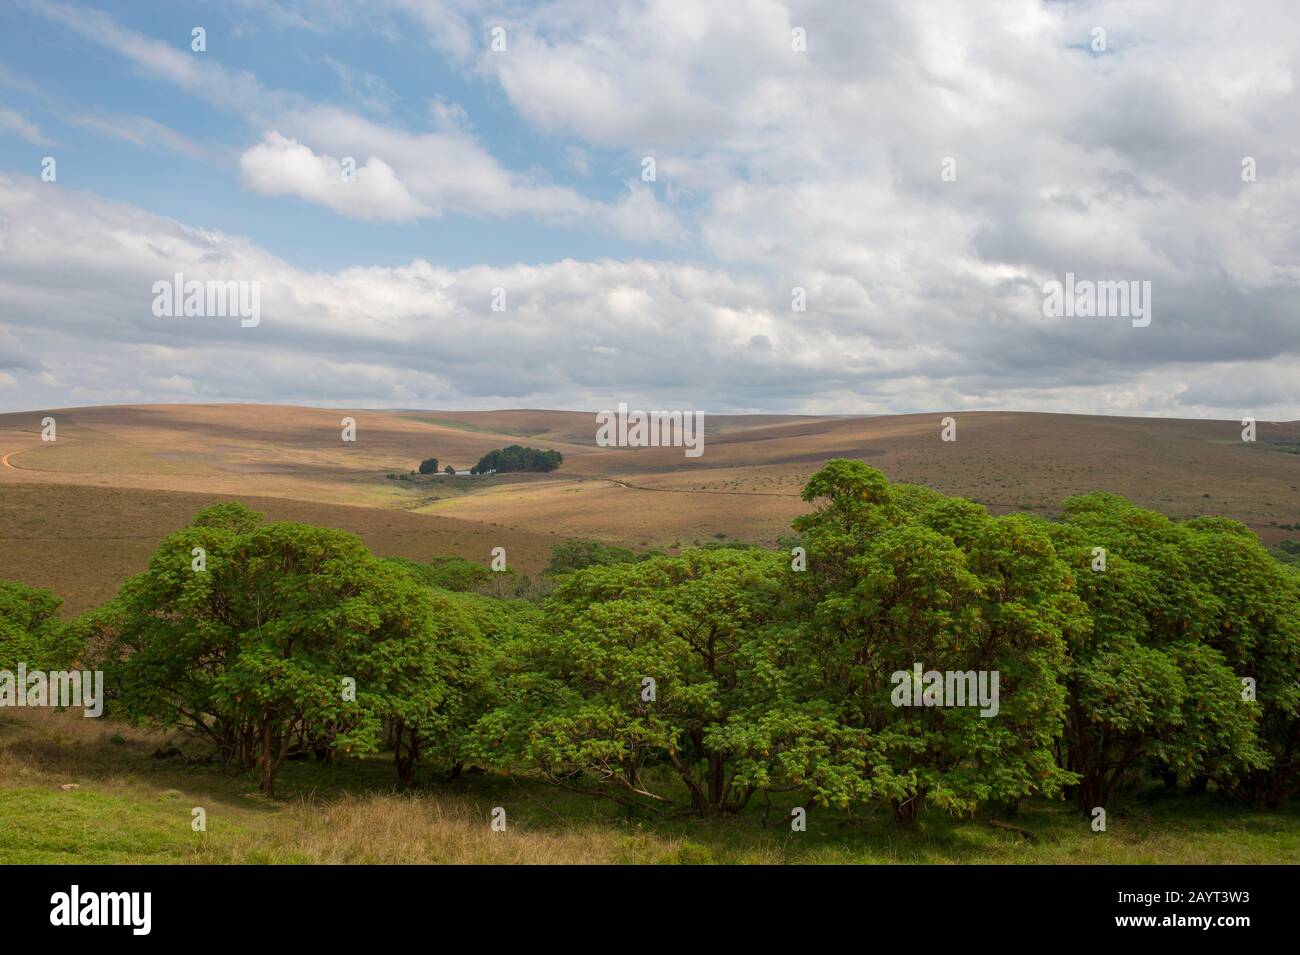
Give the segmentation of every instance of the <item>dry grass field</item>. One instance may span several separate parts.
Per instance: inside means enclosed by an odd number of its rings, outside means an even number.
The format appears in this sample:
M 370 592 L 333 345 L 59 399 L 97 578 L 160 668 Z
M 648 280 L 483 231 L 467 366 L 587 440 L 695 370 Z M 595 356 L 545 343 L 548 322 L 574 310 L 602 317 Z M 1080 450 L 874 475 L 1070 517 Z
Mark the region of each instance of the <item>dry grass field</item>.
M 723 538 L 773 542 L 805 508 L 798 494 L 805 480 L 829 457 L 861 458 L 894 480 L 920 483 L 982 502 L 997 512 L 1024 510 L 1050 516 L 1064 497 L 1093 490 L 1109 490 L 1177 518 L 1214 513 L 1244 521 L 1269 545 L 1298 534 L 1280 526 L 1300 522 L 1300 422 L 1259 423 L 1256 443 L 1242 443 L 1238 422 L 973 412 L 956 413 L 957 441 L 940 441 L 942 413 L 880 417 L 710 416 L 701 458 L 686 458 L 681 448 L 613 449 L 596 447 L 593 414 L 567 411 L 401 412 L 248 405 L 146 405 L 63 409 L 0 415 L 0 576 L 55 589 L 75 612 L 111 595 L 124 576 L 142 568 L 158 541 L 207 503 L 240 498 L 276 519 L 300 520 L 355 531 L 379 554 L 423 558 L 449 552 L 487 564 L 492 546 L 506 546 L 512 568 L 531 574 L 542 568 L 554 542 L 565 537 L 594 537 L 631 546 L 668 549 Z M 514 443 L 561 451 L 566 462 L 552 474 L 391 479 L 388 474 L 409 474 L 425 456 L 465 470 L 487 451 Z M 41 419 L 49 414 L 57 423 L 56 441 L 41 441 Z M 357 441 L 342 442 L 341 419 L 356 419 Z
M 346 530 L 357 534 L 375 554 L 425 560 L 436 554 L 456 554 L 488 564 L 493 546 L 505 546 L 512 569 L 531 575 L 541 570 L 558 536 L 393 509 L 371 508 L 256 496 L 65 485 L 0 484 L 0 577 L 51 589 L 65 600 L 65 612 L 81 612 L 113 596 L 124 577 L 143 570 L 163 536 L 188 524 L 196 511 L 210 504 L 235 498 L 266 514 L 268 519 L 296 521 Z

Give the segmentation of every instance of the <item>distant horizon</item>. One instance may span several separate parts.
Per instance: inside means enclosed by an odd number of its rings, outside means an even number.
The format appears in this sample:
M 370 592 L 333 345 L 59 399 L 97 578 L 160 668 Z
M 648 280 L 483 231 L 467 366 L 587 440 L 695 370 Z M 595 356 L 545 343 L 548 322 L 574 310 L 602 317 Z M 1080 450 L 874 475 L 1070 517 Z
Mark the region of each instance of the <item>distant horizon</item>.
M 325 411 L 334 410 L 386 413 L 431 413 L 482 414 L 517 412 L 537 412 L 562 414 L 595 415 L 606 408 L 581 409 L 527 406 L 470 408 L 436 407 L 382 407 L 353 404 L 322 404 L 236 400 L 158 402 L 149 401 L 60 406 L 0 410 L 0 416 L 93 409 L 145 407 L 228 406 L 249 406 L 275 408 L 296 408 Z M 1142 420 L 1239 423 L 1240 419 L 1204 417 L 1181 417 L 1157 414 L 1126 414 L 987 408 L 954 409 L 942 408 L 922 411 L 863 413 L 821 413 L 770 411 L 712 412 L 701 408 L 706 417 L 734 417 L 854 418 L 867 419 L 929 415 L 996 414 L 1011 414 L 1108 418 Z M 1262 423 L 1280 424 L 1300 423 L 1300 419 L 1257 419 Z

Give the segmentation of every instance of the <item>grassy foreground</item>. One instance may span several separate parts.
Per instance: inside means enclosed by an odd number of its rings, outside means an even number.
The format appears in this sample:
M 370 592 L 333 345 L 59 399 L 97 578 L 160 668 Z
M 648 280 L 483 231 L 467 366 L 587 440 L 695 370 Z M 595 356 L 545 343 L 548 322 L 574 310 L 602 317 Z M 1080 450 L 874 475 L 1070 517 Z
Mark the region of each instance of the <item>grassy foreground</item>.
M 74 713 L 8 710 L 0 716 L 0 863 L 1056 863 L 1279 863 L 1300 861 L 1300 809 L 1294 806 L 1275 812 L 1227 806 L 1213 795 L 1195 797 L 1154 788 L 1111 807 L 1107 833 L 1096 833 L 1063 802 L 1028 801 L 1011 821 L 1037 838 L 990 827 L 988 815 L 964 820 L 929 811 L 913 832 L 898 828 L 885 810 L 857 817 L 815 808 L 808 813 L 807 832 L 791 833 L 788 822 L 792 797 L 753 805 L 740 817 L 717 820 L 657 816 L 563 791 L 535 779 L 480 774 L 406 793 L 393 790 L 391 766 L 383 759 L 348 760 L 333 768 L 294 762 L 282 774 L 279 798 L 269 801 L 257 794 L 255 783 L 182 757 L 155 759 L 152 754 L 172 739 Z M 507 831 L 492 832 L 489 819 L 497 806 L 506 810 Z M 191 831 L 193 808 L 207 811 L 207 832 Z

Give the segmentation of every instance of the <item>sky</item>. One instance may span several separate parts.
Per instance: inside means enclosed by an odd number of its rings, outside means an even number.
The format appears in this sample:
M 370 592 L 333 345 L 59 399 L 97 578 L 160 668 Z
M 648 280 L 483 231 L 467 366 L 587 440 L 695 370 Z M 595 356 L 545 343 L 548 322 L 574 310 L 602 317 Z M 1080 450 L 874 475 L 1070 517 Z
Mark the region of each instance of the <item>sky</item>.
M 1291 421 L 1300 417 L 1300 8 L 1291 0 L 1126 0 L 1120 3 L 813 0 L 565 0 L 553 3 L 375 0 L 78 3 L 8 0 L 0 6 L 0 411 L 143 402 L 257 402 L 373 408 L 652 408 L 860 415 L 981 409 Z M 1151 291 L 1148 325 L 1121 315 L 1047 315 L 1045 287 L 1070 275 L 1085 282 L 1134 282 Z M 258 315 L 158 315 L 156 282 L 189 281 L 257 288 Z

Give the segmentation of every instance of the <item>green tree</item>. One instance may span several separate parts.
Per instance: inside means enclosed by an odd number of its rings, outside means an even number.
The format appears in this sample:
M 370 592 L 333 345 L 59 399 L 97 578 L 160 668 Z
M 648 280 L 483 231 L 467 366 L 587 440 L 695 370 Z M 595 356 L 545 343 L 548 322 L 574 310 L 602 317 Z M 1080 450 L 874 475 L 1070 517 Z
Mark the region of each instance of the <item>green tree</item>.
M 564 576 L 546 606 L 546 623 L 527 644 L 507 681 L 507 700 L 481 722 L 477 736 L 481 753 L 505 753 L 538 767 L 545 776 L 558 784 L 624 801 L 671 802 L 653 769 L 662 765 L 685 786 L 694 809 L 701 813 L 734 812 L 746 805 L 753 793 L 770 784 L 778 754 L 774 737 L 782 709 L 778 673 L 767 668 L 760 634 L 775 615 L 779 596 L 779 559 L 767 552 L 695 551 L 678 556 L 593 567 Z
M 1204 771 L 1226 792 L 1243 800 L 1275 806 L 1300 792 L 1300 576 L 1273 558 L 1246 525 L 1221 518 L 1200 518 L 1187 523 L 1189 562 L 1210 595 L 1210 615 L 1202 637 L 1205 643 L 1219 653 L 1234 675 L 1234 691 L 1241 696 L 1243 678 L 1254 680 L 1258 742 L 1266 757 L 1266 765 L 1258 765 L 1223 754 Z M 1225 724 L 1220 720 L 1218 731 L 1223 733 Z
M 270 796 L 281 764 L 292 751 L 363 751 L 375 747 L 379 729 L 417 680 L 425 676 L 435 608 L 429 592 L 404 573 L 375 559 L 355 536 L 334 530 L 289 523 L 260 524 L 260 516 L 241 505 L 223 505 L 200 512 L 193 525 L 166 537 L 145 572 L 126 581 L 116 602 L 114 633 L 105 655 L 123 712 L 130 718 L 190 728 L 212 740 L 225 760 L 257 772 L 263 792 Z M 194 548 L 203 548 L 204 566 L 196 570 Z
M 388 703 L 384 710 L 388 742 L 392 748 L 399 781 L 405 786 L 414 782 L 416 770 L 423 758 L 437 755 L 452 775 L 459 775 L 468 728 L 493 704 L 492 681 L 494 670 L 493 648 L 458 600 L 459 595 L 444 592 L 430 594 L 431 639 L 420 641 L 417 666 L 399 669 L 397 680 L 389 687 Z
M 493 599 L 464 591 L 460 586 L 442 589 L 448 583 L 459 585 L 465 581 L 443 577 L 438 571 L 457 566 L 458 558 L 436 558 L 429 566 L 407 561 L 391 561 L 431 590 L 433 609 L 433 639 L 425 645 L 419 669 L 393 693 L 394 702 L 386 721 L 386 737 L 394 755 L 399 781 L 411 785 L 421 761 L 432 762 L 446 777 L 456 779 L 471 756 L 474 725 L 500 703 L 505 658 L 509 648 L 529 643 L 540 621 L 540 610 L 524 601 Z M 491 755 L 482 761 L 494 765 L 498 760 Z
M 62 601 L 51 592 L 15 582 L 0 580 L 0 670 L 15 671 L 20 662 L 30 669 L 45 668 L 60 632 L 59 611 Z
M 1221 541 L 1226 528 L 1217 525 L 1197 531 L 1109 494 L 1089 494 L 1067 500 L 1063 505 L 1064 523 L 1050 527 L 1059 553 L 1073 566 L 1078 592 L 1088 606 L 1091 625 L 1073 636 L 1066 678 L 1070 700 L 1062 763 L 1080 777 L 1075 796 L 1083 813 L 1106 805 L 1117 787 L 1147 761 L 1183 778 L 1214 775 L 1233 777 L 1253 773 L 1266 759 L 1256 740 L 1257 705 L 1243 700 L 1240 678 L 1233 672 L 1232 641 L 1216 638 L 1223 607 L 1209 582 L 1208 558 L 1198 558 L 1197 548 L 1209 545 L 1203 534 Z
M 535 472 L 547 472 L 555 470 L 563 463 L 563 457 L 560 452 L 552 450 L 542 450 L 514 445 L 495 450 L 485 454 L 471 470 L 471 474 L 483 474 L 493 471 L 504 473 L 524 471 Z
M 429 458 L 422 461 L 419 465 L 418 470 L 420 474 L 434 474 L 438 473 L 438 459 L 434 458 Z
M 838 731 L 824 751 L 823 783 L 814 793 L 818 801 L 841 805 L 867 798 L 888 798 L 898 820 L 913 821 L 927 800 L 951 811 L 969 812 L 985 800 L 1013 800 L 1032 792 L 1055 793 L 1070 777 L 1056 766 L 1052 745 L 1062 726 L 1065 698 L 1060 679 L 1067 635 L 1085 624 L 1082 607 L 1069 591 L 1071 574 L 1056 556 L 1046 533 L 1023 518 L 992 518 L 978 505 L 911 488 L 891 488 L 883 474 L 859 461 L 833 460 L 810 478 L 803 495 L 818 508 L 794 521 L 807 553 L 808 571 L 791 575 L 792 610 L 802 632 L 797 641 L 802 691 L 834 708 Z M 925 670 L 998 677 L 997 714 L 982 715 L 979 706 L 899 706 L 894 690 L 917 663 Z

